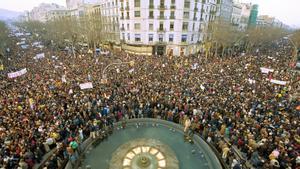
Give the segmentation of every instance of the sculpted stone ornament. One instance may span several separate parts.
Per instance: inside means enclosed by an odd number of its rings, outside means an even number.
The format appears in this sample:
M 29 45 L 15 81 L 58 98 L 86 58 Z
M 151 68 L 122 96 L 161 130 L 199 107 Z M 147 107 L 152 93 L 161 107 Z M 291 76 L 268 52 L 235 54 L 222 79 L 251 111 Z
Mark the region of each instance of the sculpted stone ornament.
M 176 157 L 174 152 L 166 145 L 157 140 L 153 139 L 137 139 L 124 144 L 117 149 L 113 154 L 110 164 L 110 169 L 179 169 L 178 161 Z

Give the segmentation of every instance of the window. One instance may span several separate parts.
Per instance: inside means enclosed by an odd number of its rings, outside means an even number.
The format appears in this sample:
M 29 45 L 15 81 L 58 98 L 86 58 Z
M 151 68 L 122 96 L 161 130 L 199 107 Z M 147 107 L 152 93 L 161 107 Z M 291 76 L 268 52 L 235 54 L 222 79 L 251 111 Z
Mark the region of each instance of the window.
M 149 34 L 149 42 L 153 42 L 153 34 Z
M 122 39 L 125 40 L 125 33 L 122 33 Z
M 171 11 L 170 15 L 170 19 L 175 19 L 175 12 L 173 11 Z
M 160 11 L 159 19 L 160 17 L 160 19 L 164 19 L 164 11 Z
M 174 22 L 170 22 L 170 30 L 174 30 Z
M 140 0 L 134 0 L 134 7 L 140 7 Z
M 128 22 L 127 25 L 127 30 L 130 30 L 130 27 Z
M 149 30 L 153 30 L 153 24 L 151 22 L 149 25 Z
M 164 3 L 164 1 L 166 0 L 160 0 L 160 6 L 164 6 L 165 1 Z
M 190 0 L 185 0 L 184 4 L 184 8 L 190 8 Z
M 183 22 L 182 30 L 188 30 L 188 22 Z
M 186 42 L 187 40 L 187 35 L 182 35 L 181 40 L 182 42 Z
M 185 19 L 189 19 L 189 12 L 184 12 L 184 17 Z
M 193 23 L 192 31 L 193 30 L 194 32 L 195 28 L 195 23 Z
M 175 4 L 176 3 L 175 0 L 171 0 L 171 4 Z
M 140 42 L 141 40 L 141 35 L 139 34 L 135 34 L 135 40 L 136 42 Z
M 149 18 L 154 18 L 154 12 L 153 11 L 149 11 Z
M 153 6 L 154 2 L 154 0 L 150 0 L 150 3 L 149 1 L 150 6 Z
M 159 34 L 159 42 L 163 42 L 163 34 Z
M 169 42 L 173 42 L 174 38 L 174 35 L 173 34 L 169 34 Z
M 140 30 L 140 23 L 135 23 L 134 26 L 135 31 L 136 30 Z
M 130 33 L 127 34 L 127 39 L 130 40 Z
M 135 17 L 140 17 L 140 11 L 135 11 L 134 13 Z
M 194 34 L 192 34 L 191 39 L 192 43 L 194 39 Z
M 162 21 L 159 25 L 159 30 L 163 30 L 164 28 L 163 22 Z

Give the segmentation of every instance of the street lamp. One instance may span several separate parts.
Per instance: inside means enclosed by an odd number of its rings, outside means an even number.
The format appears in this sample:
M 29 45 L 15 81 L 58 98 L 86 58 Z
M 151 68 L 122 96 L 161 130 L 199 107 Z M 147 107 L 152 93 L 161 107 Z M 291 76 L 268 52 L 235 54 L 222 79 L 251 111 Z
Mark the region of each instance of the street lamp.
M 112 63 L 108 65 L 104 68 L 102 73 L 102 77 L 101 81 L 104 83 L 108 82 L 107 81 L 106 72 L 109 67 L 116 65 L 129 64 L 131 66 L 133 66 L 135 62 L 134 61 L 130 61 L 128 62 L 120 62 Z

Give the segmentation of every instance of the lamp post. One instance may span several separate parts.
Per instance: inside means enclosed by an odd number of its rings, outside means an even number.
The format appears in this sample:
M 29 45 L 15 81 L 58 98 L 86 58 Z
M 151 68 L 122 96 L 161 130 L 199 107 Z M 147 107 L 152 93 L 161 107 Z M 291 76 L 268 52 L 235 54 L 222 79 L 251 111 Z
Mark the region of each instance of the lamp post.
M 102 79 L 103 81 L 107 81 L 106 72 L 109 67 L 116 65 L 129 64 L 131 66 L 135 65 L 134 64 L 134 61 L 130 61 L 128 62 L 122 62 L 112 63 L 108 65 L 103 69 L 102 74 Z

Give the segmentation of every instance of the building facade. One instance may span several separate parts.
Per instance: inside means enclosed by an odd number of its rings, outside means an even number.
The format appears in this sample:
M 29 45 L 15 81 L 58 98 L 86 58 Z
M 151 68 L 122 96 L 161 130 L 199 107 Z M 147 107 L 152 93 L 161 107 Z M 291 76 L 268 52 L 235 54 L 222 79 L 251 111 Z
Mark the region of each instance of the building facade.
M 251 27 L 256 27 L 257 22 L 258 10 L 258 5 L 256 4 L 254 5 L 252 5 L 250 14 L 249 19 L 248 26 Z
M 38 21 L 45 22 L 48 20 L 47 15 L 49 11 L 58 10 L 65 10 L 65 7 L 61 6 L 58 5 L 53 3 L 49 4 L 45 3 L 43 3 L 38 6 L 39 7 L 34 7 L 29 13 L 29 20 L 34 20 Z
M 146 54 L 165 55 L 178 55 L 176 56 L 193 54 L 199 51 L 199 43 L 203 41 L 206 37 L 205 31 L 208 22 L 215 19 L 216 11 L 217 9 L 215 0 L 201 0 L 203 1 L 195 0 L 121 0 L 119 5 L 120 9 L 119 19 L 120 31 L 120 38 L 122 42 L 122 48 L 129 52 Z
M 231 22 L 231 19 L 233 11 L 233 0 L 220 0 L 220 18 L 225 21 L 230 22 Z
M 68 9 L 75 9 L 85 4 L 95 4 L 99 2 L 99 0 L 66 0 L 66 4 Z
M 242 12 L 242 8 L 243 8 L 241 3 L 237 2 L 234 2 L 233 7 L 231 19 L 231 23 L 236 27 L 239 29 L 241 29 L 240 24 L 241 26 Z
M 241 16 L 240 24 L 239 26 L 240 30 L 241 30 L 245 31 L 248 27 L 249 19 L 251 11 L 251 7 L 252 7 L 251 3 L 241 3 L 242 7 Z
M 101 25 L 103 34 L 102 37 L 104 42 L 108 42 L 110 44 L 105 44 L 107 45 L 113 46 L 113 44 L 120 44 L 120 25 L 119 21 L 120 11 L 119 13 L 120 1 L 118 0 L 99 0 L 97 4 L 99 5 L 100 12 L 99 17 L 101 17 Z

